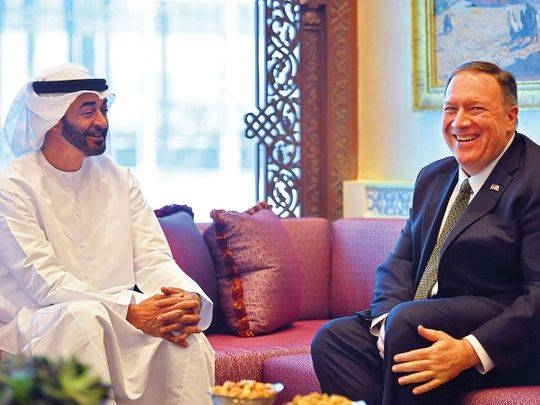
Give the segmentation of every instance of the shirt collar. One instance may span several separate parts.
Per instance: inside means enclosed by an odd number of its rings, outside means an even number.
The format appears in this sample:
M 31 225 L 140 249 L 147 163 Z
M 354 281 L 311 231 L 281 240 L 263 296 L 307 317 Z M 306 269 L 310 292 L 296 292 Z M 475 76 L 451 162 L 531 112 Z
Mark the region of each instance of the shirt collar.
M 460 168 L 458 178 L 458 188 L 464 180 L 468 178 L 473 194 L 473 196 L 476 195 L 487 179 L 500 159 L 501 159 L 511 144 L 515 137 L 515 132 L 507 143 L 503 151 L 489 164 L 480 172 L 478 174 L 468 177 L 461 167 Z

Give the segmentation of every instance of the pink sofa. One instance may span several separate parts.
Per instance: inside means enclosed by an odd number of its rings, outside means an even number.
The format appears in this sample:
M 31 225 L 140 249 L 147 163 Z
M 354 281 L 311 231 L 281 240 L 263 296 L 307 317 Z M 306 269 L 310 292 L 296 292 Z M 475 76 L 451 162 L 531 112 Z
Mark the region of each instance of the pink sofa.
M 216 352 L 216 382 L 248 378 L 270 382 L 283 382 L 285 387 L 280 399 L 286 401 L 296 394 L 321 390 L 312 368 L 310 354 L 310 343 L 316 331 L 330 318 L 350 314 L 369 305 L 375 267 L 390 250 L 403 225 L 403 220 L 395 219 L 382 221 L 369 219 L 353 220 L 340 220 L 331 224 L 325 219 L 319 218 L 285 219 L 284 224 L 300 252 L 302 263 L 301 269 L 303 277 L 302 296 L 299 318 L 292 326 L 267 335 L 250 338 L 242 338 L 227 334 L 212 334 L 208 336 Z
M 304 394 L 314 391 L 319 391 L 320 387 L 314 373 L 310 355 L 310 343 L 317 329 L 330 318 L 351 314 L 368 306 L 371 297 L 376 266 L 384 259 L 393 246 L 404 223 L 404 219 L 341 219 L 333 222 L 320 218 L 302 218 L 283 221 L 301 255 L 302 263 L 302 301 L 298 320 L 291 326 L 263 336 L 244 338 L 225 333 L 207 334 L 215 350 L 216 360 L 216 381 L 219 385 L 226 380 L 253 379 L 268 382 L 282 382 L 286 387 L 280 395 L 278 404 L 289 400 L 296 394 Z M 462 399 L 461 404 L 511 404 L 540 403 L 540 386 L 488 389 L 471 392 Z M 170 229 L 167 238 L 171 244 Z M 201 231 L 205 226 L 198 225 Z M 174 252 L 177 247 L 171 246 Z

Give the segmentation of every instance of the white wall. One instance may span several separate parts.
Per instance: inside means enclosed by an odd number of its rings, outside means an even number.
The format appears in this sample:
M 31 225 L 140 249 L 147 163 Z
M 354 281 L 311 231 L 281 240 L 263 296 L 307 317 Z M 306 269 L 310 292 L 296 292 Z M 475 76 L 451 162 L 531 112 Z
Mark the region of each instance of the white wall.
M 434 160 L 449 154 L 440 131 L 439 112 L 412 112 L 412 22 L 410 1 L 402 0 L 358 0 L 358 70 L 359 82 L 358 95 L 359 99 L 358 152 L 358 180 L 397 181 L 413 182 L 419 169 L 424 165 Z M 522 110 L 520 114 L 519 130 L 540 143 L 540 111 L 528 111 Z

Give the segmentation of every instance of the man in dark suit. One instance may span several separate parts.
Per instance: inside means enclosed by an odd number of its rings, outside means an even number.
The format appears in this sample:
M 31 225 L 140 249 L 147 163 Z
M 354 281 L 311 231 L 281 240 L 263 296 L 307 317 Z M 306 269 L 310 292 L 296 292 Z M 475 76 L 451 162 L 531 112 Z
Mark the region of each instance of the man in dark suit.
M 422 169 L 416 181 L 410 215 L 394 249 L 388 258 L 377 270 L 374 294 L 370 309 L 353 316 L 336 319 L 323 326 L 312 343 L 313 363 L 323 391 L 345 395 L 355 400 L 365 400 L 370 404 L 451 404 L 456 395 L 474 388 L 507 385 L 540 384 L 540 147 L 525 136 L 516 132 L 518 116 L 516 81 L 511 74 L 488 62 L 469 62 L 455 69 L 446 85 L 442 118 L 442 132 L 453 156 L 435 162 Z

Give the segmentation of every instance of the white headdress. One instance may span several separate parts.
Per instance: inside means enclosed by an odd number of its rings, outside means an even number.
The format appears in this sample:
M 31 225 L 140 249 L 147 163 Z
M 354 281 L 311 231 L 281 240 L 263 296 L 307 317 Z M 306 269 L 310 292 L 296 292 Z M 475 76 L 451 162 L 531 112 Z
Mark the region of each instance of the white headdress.
M 43 144 L 46 133 L 59 122 L 73 101 L 80 95 L 84 93 L 95 93 L 102 99 L 107 97 L 110 104 L 114 95 L 108 91 L 104 80 L 99 80 L 104 84 L 97 90 L 91 88 L 95 86 L 77 86 L 88 81 L 93 83 L 94 79 L 83 65 L 74 63 L 70 63 L 52 67 L 43 71 L 21 89 L 15 98 L 6 118 L 3 133 L 14 155 L 18 156 L 26 152 L 39 149 Z M 34 86 L 35 82 L 44 82 L 46 87 L 56 86 L 52 82 L 61 83 L 60 90 L 56 89 L 51 92 L 45 89 L 37 93 Z

